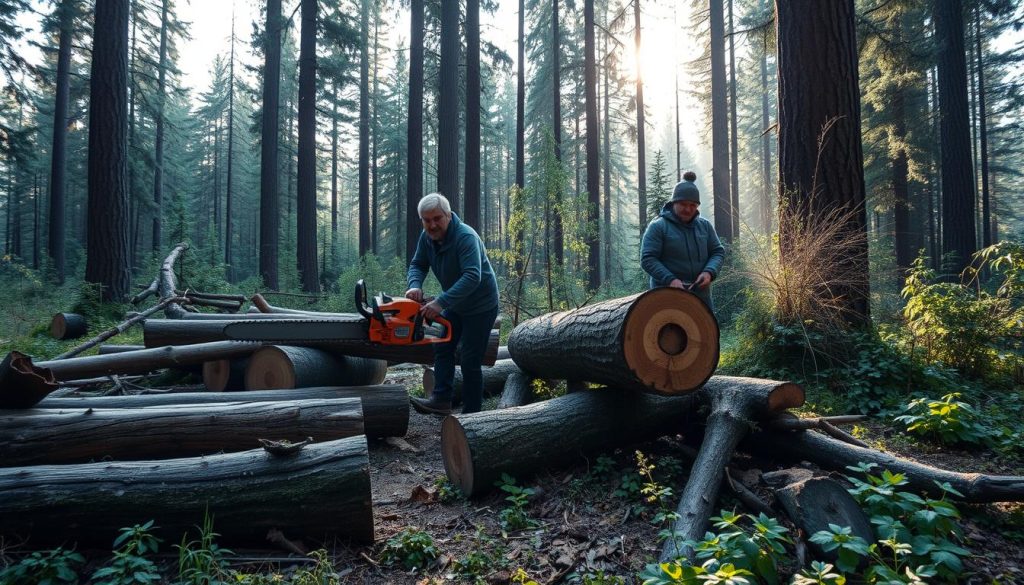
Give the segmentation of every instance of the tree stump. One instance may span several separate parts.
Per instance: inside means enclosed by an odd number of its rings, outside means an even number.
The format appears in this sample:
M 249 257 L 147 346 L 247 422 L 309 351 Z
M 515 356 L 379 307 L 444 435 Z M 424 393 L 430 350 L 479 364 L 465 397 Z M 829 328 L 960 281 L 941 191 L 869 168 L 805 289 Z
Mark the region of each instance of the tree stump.
M 0 518 L 0 532 L 12 542 L 24 542 L 34 548 L 93 545 L 108 550 L 120 529 L 155 519 L 156 533 L 168 543 L 180 542 L 185 531 L 195 531 L 207 515 L 214 518 L 218 544 L 231 547 L 244 546 L 267 548 L 267 532 L 276 528 L 292 539 L 305 538 L 329 544 L 336 537 L 366 543 L 374 541 L 367 443 L 362 436 L 308 445 L 290 456 L 275 456 L 262 449 L 203 457 L 141 462 L 107 462 L 71 465 L 0 468 Z
M 382 383 L 386 375 L 387 365 L 384 361 L 335 354 L 315 348 L 277 345 L 263 347 L 251 356 L 245 374 L 245 389 L 253 390 L 283 389 L 339 385 L 372 385 Z
M 75 339 L 84 336 L 88 329 L 85 317 L 79 314 L 73 313 L 57 313 L 52 318 L 49 329 L 51 336 L 56 339 L 61 340 Z
M 155 406 L 214 404 L 226 402 L 272 402 L 316 399 L 359 398 L 362 403 L 364 433 L 369 437 L 400 437 L 406 435 L 409 419 L 408 390 L 402 385 L 375 385 L 371 386 L 343 386 L 233 392 L 176 392 L 122 396 L 80 397 L 48 397 L 38 404 L 38 408 L 70 410 L 129 408 L 139 408 Z
M 77 463 L 106 459 L 121 460 L 164 459 L 246 450 L 258 445 L 257 438 L 296 442 L 311 437 L 317 440 L 330 440 L 364 434 L 363 416 L 360 400 L 353 398 L 271 402 L 232 402 L 213 404 L 162 406 L 135 408 L 68 410 L 33 409 L 0 415 L 0 466 L 12 466 Z
M 815 553 L 816 558 L 824 558 L 834 561 L 838 556 L 834 553 L 827 553 L 809 538 L 819 531 L 829 529 L 829 524 L 850 527 L 853 535 L 861 537 L 870 544 L 876 540 L 870 521 L 860 506 L 847 491 L 845 487 L 830 479 L 820 477 L 807 479 L 788 485 L 775 492 L 776 498 L 796 525 L 802 530 L 808 539 L 809 546 Z
M 627 390 L 645 391 L 665 395 L 675 395 L 693 391 L 709 379 L 717 366 L 719 355 L 719 328 L 713 314 L 699 298 L 687 291 L 665 287 L 560 313 L 551 313 L 522 323 L 513 330 L 508 341 L 509 352 L 522 370 L 537 378 L 593 382 Z

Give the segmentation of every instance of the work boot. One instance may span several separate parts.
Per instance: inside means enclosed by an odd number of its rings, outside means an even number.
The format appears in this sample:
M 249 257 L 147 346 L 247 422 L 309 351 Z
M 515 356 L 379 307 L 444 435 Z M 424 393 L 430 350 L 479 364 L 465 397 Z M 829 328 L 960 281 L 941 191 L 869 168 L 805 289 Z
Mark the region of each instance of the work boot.
M 442 400 L 432 397 L 430 399 L 415 397 L 411 397 L 410 400 L 413 407 L 417 412 L 424 414 L 430 414 L 447 415 L 452 413 L 452 406 L 451 401 Z

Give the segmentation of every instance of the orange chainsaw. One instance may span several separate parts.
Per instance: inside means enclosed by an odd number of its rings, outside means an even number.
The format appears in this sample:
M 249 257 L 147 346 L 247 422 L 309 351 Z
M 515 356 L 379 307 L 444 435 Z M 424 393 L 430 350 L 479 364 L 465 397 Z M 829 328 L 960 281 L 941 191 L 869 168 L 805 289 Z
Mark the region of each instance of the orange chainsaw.
M 450 342 L 451 338 L 451 323 L 442 317 L 431 320 L 426 319 L 420 311 L 421 303 L 404 297 L 392 297 L 381 293 L 372 298 L 368 305 L 365 282 L 361 278 L 355 285 L 355 303 L 357 311 L 369 321 L 369 338 L 370 342 L 392 345 L 412 345 Z

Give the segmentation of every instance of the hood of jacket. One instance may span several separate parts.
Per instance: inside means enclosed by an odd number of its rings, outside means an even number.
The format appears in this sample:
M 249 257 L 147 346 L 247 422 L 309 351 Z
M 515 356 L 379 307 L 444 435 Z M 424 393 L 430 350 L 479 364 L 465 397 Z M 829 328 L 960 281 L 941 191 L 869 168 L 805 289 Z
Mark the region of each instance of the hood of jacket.
M 697 218 L 701 217 L 699 209 L 696 212 L 693 219 L 689 222 L 682 221 L 673 211 L 673 202 L 669 201 L 664 204 L 660 213 L 659 216 L 679 226 L 692 229 Z

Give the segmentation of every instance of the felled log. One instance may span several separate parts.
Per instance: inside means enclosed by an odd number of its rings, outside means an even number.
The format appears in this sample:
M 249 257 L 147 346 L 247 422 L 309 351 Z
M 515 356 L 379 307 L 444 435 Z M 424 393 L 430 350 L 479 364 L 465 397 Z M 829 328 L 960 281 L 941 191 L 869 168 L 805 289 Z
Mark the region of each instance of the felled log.
M 245 372 L 249 362 L 249 358 L 241 358 L 237 359 L 223 359 L 204 362 L 202 369 L 203 384 L 209 390 L 213 392 L 234 391 L 245 390 Z
M 76 313 L 57 313 L 52 317 L 49 329 L 50 335 L 54 338 L 60 340 L 74 339 L 85 335 L 88 329 L 85 317 Z
M 803 479 L 775 491 L 776 498 L 792 521 L 808 538 L 821 530 L 828 530 L 831 524 L 850 528 L 853 535 L 861 538 L 870 544 L 875 541 L 875 535 L 869 519 L 861 507 L 848 492 L 844 486 L 833 480 L 823 477 Z M 830 560 L 837 558 L 834 552 L 830 554 L 812 541 L 808 541 L 817 558 L 826 558 Z
M 506 379 L 514 372 L 518 372 L 520 368 L 510 359 L 496 361 L 493 366 L 486 366 L 482 368 L 483 382 L 483 397 L 489 397 L 499 394 L 504 387 Z M 422 382 L 425 395 L 429 396 L 434 389 L 436 381 L 433 368 L 424 368 Z M 463 379 L 460 367 L 456 367 L 453 383 L 453 401 L 461 402 Z
M 906 489 L 926 493 L 933 497 L 940 497 L 944 494 L 935 482 L 946 483 L 963 495 L 962 500 L 970 503 L 1017 502 L 1024 501 L 1024 476 L 1005 476 L 976 473 L 961 473 L 917 463 L 888 453 L 858 446 L 812 431 L 788 432 L 784 431 L 762 430 L 753 434 L 745 444 L 745 448 L 774 457 L 810 461 L 824 468 L 848 474 L 853 473 L 845 468 L 863 463 L 874 463 L 878 465 L 877 472 L 884 470 L 904 474 L 908 481 Z
M 508 359 L 511 359 L 511 355 L 508 350 L 508 346 L 499 346 L 497 351 L 496 358 L 497 361 Z
M 36 362 L 35 366 L 50 370 L 58 381 L 68 380 L 114 374 L 140 374 L 163 368 L 198 365 L 211 359 L 237 357 L 248 355 L 259 349 L 260 344 L 251 342 L 229 341 L 221 341 L 194 345 L 161 347 L 129 352 Z
M 387 373 L 387 363 L 383 361 L 335 354 L 317 348 L 277 345 L 263 347 L 251 356 L 245 372 L 245 389 L 250 390 L 282 389 L 338 385 L 372 385 L 382 383 Z
M 135 408 L 159 406 L 212 404 L 227 402 L 268 402 L 316 399 L 359 398 L 362 403 L 364 433 L 370 437 L 405 436 L 408 426 L 409 414 L 407 389 L 402 385 L 389 384 L 368 386 L 340 386 L 235 392 L 176 392 L 122 396 L 46 398 L 38 404 L 38 408 L 68 410 Z
M 176 296 L 176 278 L 174 272 L 174 266 L 180 257 L 188 248 L 188 244 L 183 242 L 177 244 L 163 261 L 157 277 L 155 280 L 157 291 L 161 300 L 163 301 Z M 187 313 L 178 302 L 171 302 L 166 305 L 164 309 L 164 314 L 169 318 L 179 318 Z
M 105 459 L 134 460 L 175 458 L 245 450 L 258 446 L 257 438 L 297 442 L 310 437 L 322 441 L 364 434 L 361 400 L 354 398 L 269 402 L 233 402 L 213 404 L 161 406 L 131 408 L 68 410 L 37 409 L 0 414 L 0 466 L 12 466 L 79 463 Z
M 103 344 L 98 347 L 98 355 L 108 355 L 142 350 L 147 348 L 143 345 L 131 344 Z
M 58 383 L 52 371 L 34 365 L 30 356 L 17 351 L 10 351 L 0 364 L 0 408 L 9 409 L 29 408 L 40 401 L 47 395 L 57 389 Z
M 83 545 L 109 547 L 121 528 L 155 520 L 155 533 L 169 543 L 180 542 L 182 534 L 203 525 L 204 517 L 214 518 L 218 544 L 231 547 L 244 546 L 266 548 L 268 530 L 279 529 L 289 538 L 328 542 L 337 537 L 367 544 L 374 539 L 367 444 L 362 436 L 307 445 L 291 456 L 275 456 L 262 449 L 196 458 L 135 462 L 107 462 L 71 465 L 0 468 L 0 518 L 0 533 L 14 542 L 26 542 L 31 548 Z
M 449 480 L 468 496 L 478 496 L 494 489 L 494 483 L 504 472 L 522 481 L 544 469 L 555 468 L 582 461 L 581 455 L 600 451 L 678 431 L 699 403 L 699 395 L 664 397 L 617 389 L 605 388 L 572 394 L 525 406 L 449 416 L 442 421 L 441 438 L 442 457 Z
M 430 344 L 410 345 L 387 345 L 369 342 L 368 336 L 357 339 L 322 341 L 312 338 L 304 340 L 288 340 L 295 325 L 294 319 L 274 319 L 261 320 L 261 326 L 258 332 L 244 332 L 248 339 L 258 339 L 267 343 L 278 343 L 294 346 L 317 347 L 338 354 L 385 360 L 392 363 L 415 363 L 429 365 L 434 362 L 434 352 Z M 143 327 L 145 346 L 150 347 L 204 343 L 228 339 L 227 327 L 247 322 L 252 323 L 251 319 L 226 319 L 198 321 L 179 319 L 147 320 Z M 492 330 L 484 356 L 483 365 L 493 365 L 496 360 L 499 336 L 499 330 Z M 348 317 L 344 314 L 337 314 L 341 316 L 334 320 L 344 323 L 365 323 L 365 317 Z M 298 316 L 307 320 L 310 316 Z
M 753 423 L 789 408 L 796 408 L 804 403 L 805 396 L 802 387 L 792 383 L 748 378 L 716 377 L 701 389 L 701 393 L 707 396 L 710 406 L 704 437 L 676 511 L 677 517 L 672 528 L 673 536 L 665 540 L 660 558 L 661 562 L 668 562 L 693 553 L 683 543 L 687 540 L 699 540 L 704 534 L 709 520 L 716 509 L 718 496 L 726 466 L 740 441 L 748 432 Z
M 519 324 L 509 336 L 508 351 L 522 370 L 535 377 L 593 382 L 627 390 L 645 391 L 666 395 L 683 394 L 699 387 L 714 373 L 719 357 L 719 328 L 713 314 L 697 296 L 679 289 L 665 287 L 560 313 L 550 313 Z
M 533 401 L 534 396 L 533 385 L 534 378 L 520 371 L 517 371 L 508 376 L 498 403 L 497 408 L 501 409 L 522 406 L 528 404 Z

